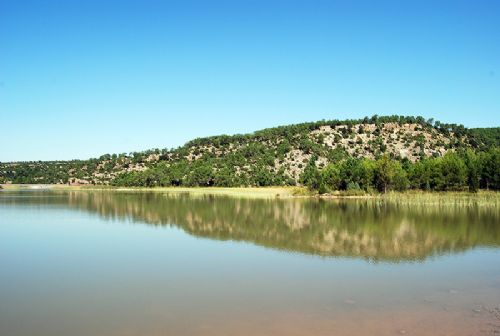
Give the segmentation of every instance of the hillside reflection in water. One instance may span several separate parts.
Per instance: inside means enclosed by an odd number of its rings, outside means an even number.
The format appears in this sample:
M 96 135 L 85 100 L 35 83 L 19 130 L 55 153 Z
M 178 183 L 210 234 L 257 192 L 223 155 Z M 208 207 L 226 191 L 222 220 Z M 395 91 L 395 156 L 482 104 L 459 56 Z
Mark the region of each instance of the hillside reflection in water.
M 236 198 L 217 196 L 191 196 L 186 194 L 103 192 L 76 192 L 63 192 L 38 193 L 37 197 L 19 198 L 26 194 L 20 193 L 2 201 L 23 204 L 34 204 L 67 207 L 96 214 L 107 220 L 131 219 L 135 222 L 158 226 L 176 226 L 192 235 L 212 239 L 242 241 L 274 249 L 325 256 L 340 256 L 362 258 L 378 261 L 420 261 L 430 257 L 444 254 L 462 252 L 475 247 L 498 247 L 500 243 L 500 212 L 494 207 L 415 204 L 410 205 L 372 200 L 261 199 Z

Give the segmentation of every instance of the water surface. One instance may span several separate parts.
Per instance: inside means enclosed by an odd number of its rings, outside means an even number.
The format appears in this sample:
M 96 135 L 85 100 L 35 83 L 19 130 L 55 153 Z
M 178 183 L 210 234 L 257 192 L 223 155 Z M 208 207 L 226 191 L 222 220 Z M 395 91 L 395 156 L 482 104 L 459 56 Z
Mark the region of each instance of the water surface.
M 258 200 L 203 196 L 193 197 L 183 194 L 68 191 L 5 192 L 0 193 L 0 335 L 355 335 L 366 334 L 389 335 L 498 335 L 500 330 L 500 213 L 496 207 L 473 206 L 405 205 L 375 201 L 345 201 L 293 199 Z

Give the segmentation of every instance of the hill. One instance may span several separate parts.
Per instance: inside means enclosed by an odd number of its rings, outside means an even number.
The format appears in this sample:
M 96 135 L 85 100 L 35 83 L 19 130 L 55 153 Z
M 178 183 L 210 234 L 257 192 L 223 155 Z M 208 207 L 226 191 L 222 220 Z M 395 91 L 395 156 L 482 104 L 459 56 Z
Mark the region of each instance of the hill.
M 233 186 L 308 185 L 313 188 L 320 188 L 321 172 L 339 174 L 331 165 L 337 165 L 336 170 L 342 169 L 342 165 L 375 162 L 384 158 L 402 167 L 407 180 L 406 187 L 411 187 L 410 175 L 418 163 L 447 158 L 446 153 L 454 153 L 466 164 L 466 153 L 473 151 L 475 159 L 496 164 L 500 139 L 500 128 L 468 129 L 461 125 L 441 123 L 419 117 L 394 116 L 384 117 L 373 116 L 357 120 L 333 120 L 299 124 L 265 129 L 249 134 L 225 135 L 195 139 L 176 149 L 157 149 L 126 154 L 107 154 L 95 159 L 45 162 L 22 162 L 0 163 L 0 183 L 85 184 L 105 184 L 129 186 L 167 186 L 171 185 L 200 186 Z M 493 165 L 487 178 L 478 177 L 478 186 L 492 187 L 499 167 Z M 386 190 L 388 186 L 395 188 L 394 181 L 381 187 L 380 183 L 356 181 L 351 187 L 365 189 L 372 187 Z M 346 189 L 350 181 L 343 180 L 334 189 Z M 458 183 L 453 189 L 464 187 L 463 183 Z

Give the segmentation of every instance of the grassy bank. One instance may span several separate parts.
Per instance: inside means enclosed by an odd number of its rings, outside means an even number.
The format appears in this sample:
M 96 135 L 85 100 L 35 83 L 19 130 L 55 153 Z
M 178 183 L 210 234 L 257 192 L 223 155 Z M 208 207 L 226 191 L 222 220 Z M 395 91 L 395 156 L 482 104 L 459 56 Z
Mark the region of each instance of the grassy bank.
M 406 204 L 441 205 L 465 205 L 488 206 L 496 207 L 500 206 L 500 192 L 492 191 L 480 191 L 476 193 L 464 192 L 418 192 L 410 191 L 401 193 L 393 192 L 383 195 L 379 197 L 385 200 L 401 204 L 408 203 Z
M 52 190 L 85 191 L 105 191 L 128 192 L 151 192 L 174 193 L 186 193 L 196 195 L 219 195 L 241 197 L 269 198 L 282 197 L 293 197 L 297 188 L 287 187 L 249 187 L 233 188 L 211 187 L 156 187 L 152 188 L 140 187 L 123 187 L 101 186 L 79 186 L 57 185 L 29 185 L 8 184 L 2 185 L 3 189 L 8 191 L 23 190 Z
M 413 204 L 411 203 L 426 204 L 469 204 L 495 206 L 500 205 L 500 192 L 492 191 L 480 191 L 476 193 L 462 192 L 430 192 L 418 191 L 390 192 L 386 194 L 371 194 L 340 192 L 335 192 L 331 194 L 319 195 L 315 191 L 311 191 L 304 187 L 244 187 L 232 188 L 210 187 L 157 187 L 153 188 L 135 187 L 87 186 L 49 185 L 30 185 L 8 184 L 2 186 L 3 190 L 9 191 L 22 190 L 57 190 L 80 191 L 104 191 L 127 192 L 156 192 L 178 194 L 205 195 L 214 195 L 238 197 L 261 198 L 310 198 L 333 199 L 369 199 L 383 201 Z

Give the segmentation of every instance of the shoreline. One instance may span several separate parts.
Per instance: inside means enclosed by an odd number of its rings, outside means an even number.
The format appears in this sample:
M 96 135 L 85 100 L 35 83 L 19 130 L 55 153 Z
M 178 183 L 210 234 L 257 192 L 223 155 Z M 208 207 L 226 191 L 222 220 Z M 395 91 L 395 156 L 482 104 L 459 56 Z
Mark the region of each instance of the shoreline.
M 418 191 L 414 190 L 402 192 L 389 192 L 386 194 L 370 194 L 350 195 L 345 192 L 338 192 L 320 195 L 309 191 L 306 187 L 193 187 L 155 187 L 151 188 L 141 187 L 90 186 L 79 186 L 36 184 L 0 184 L 0 190 L 7 191 L 17 191 L 21 190 L 40 191 L 48 190 L 61 191 L 103 191 L 126 192 L 158 192 L 178 194 L 205 195 L 209 195 L 258 198 L 286 198 L 309 199 L 338 200 L 378 200 L 399 202 L 436 203 L 465 203 L 478 202 L 486 204 L 500 205 L 500 192 L 494 191 L 481 190 L 477 193 L 473 193 L 465 191 L 457 192 L 448 191 L 444 192 L 434 192 Z

